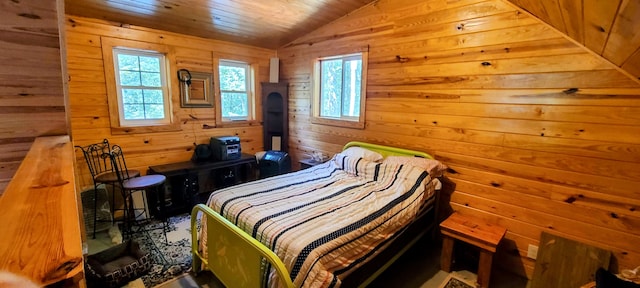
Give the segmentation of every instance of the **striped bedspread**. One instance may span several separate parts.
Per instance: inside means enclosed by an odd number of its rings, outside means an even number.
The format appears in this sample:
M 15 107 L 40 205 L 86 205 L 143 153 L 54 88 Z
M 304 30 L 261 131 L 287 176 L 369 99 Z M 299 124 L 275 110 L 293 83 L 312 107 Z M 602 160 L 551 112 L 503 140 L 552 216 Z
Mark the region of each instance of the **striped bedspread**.
M 209 198 L 208 206 L 273 250 L 283 261 L 290 273 L 291 278 L 297 287 L 339 287 L 343 277 L 369 259 L 403 227 L 413 220 L 423 202 L 434 194 L 431 178 L 425 170 L 405 165 L 393 165 L 370 162 L 360 158 L 353 159 L 337 153 L 330 161 L 301 171 L 273 177 L 214 191 Z M 271 279 L 269 286 L 278 287 L 277 279 Z M 200 239 L 206 239 L 206 235 L 201 235 Z M 201 247 L 206 247 L 206 243 L 201 243 Z M 271 274 L 270 278 L 278 278 Z M 206 228 L 201 230 L 206 234 Z

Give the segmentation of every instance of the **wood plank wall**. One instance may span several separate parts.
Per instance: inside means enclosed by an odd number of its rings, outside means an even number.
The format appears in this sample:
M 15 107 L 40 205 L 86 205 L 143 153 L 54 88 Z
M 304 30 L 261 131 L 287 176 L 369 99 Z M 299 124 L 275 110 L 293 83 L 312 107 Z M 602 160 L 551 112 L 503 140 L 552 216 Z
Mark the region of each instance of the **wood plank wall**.
M 102 141 L 106 137 L 111 143 L 123 146 L 129 169 L 138 169 L 145 174 L 149 166 L 189 160 L 193 153 L 194 143 L 201 144 L 208 143 L 211 136 L 238 135 L 242 142 L 242 150 L 246 153 L 254 153 L 263 149 L 262 125 L 218 128 L 210 128 L 216 125 L 214 108 L 180 108 L 180 100 L 177 77 L 171 75 L 172 105 L 177 108 L 181 131 L 123 135 L 112 135 L 110 127 L 110 112 L 108 108 L 103 57 L 101 47 L 102 36 L 169 45 L 175 53 L 176 63 L 169 63 L 180 69 L 184 68 L 194 71 L 213 73 L 213 57 L 225 57 L 225 59 L 246 59 L 258 64 L 257 75 L 257 82 L 267 82 L 269 77 L 269 59 L 275 55 L 275 51 L 266 49 L 196 37 L 93 19 L 67 15 L 66 24 L 66 40 L 68 51 L 67 61 L 70 80 L 69 87 L 71 114 L 71 126 L 74 144 L 82 146 Z M 82 187 L 92 186 L 89 173 L 79 150 L 77 153 L 78 173 Z
M 58 7 L 63 7 L 63 1 L 34 1 L 1 1 L 0 6 L 0 69 L 0 196 L 5 189 L 32 145 L 35 137 L 47 135 L 67 135 L 67 127 L 60 51 L 59 14 Z
M 422 150 L 430 153 L 457 172 L 446 175 L 456 186 L 449 203 L 453 210 L 506 227 L 508 231 L 495 263 L 522 275 L 531 276 L 535 262 L 526 257 L 529 244 L 539 245 L 540 234 L 544 231 L 610 250 L 615 258 L 612 269 L 634 268 L 640 261 L 640 85 L 622 74 L 612 65 L 574 44 L 557 31 L 500 0 L 419 1 L 405 0 L 380 0 L 293 42 L 277 51 L 281 61 L 280 79 L 290 82 L 290 149 L 295 161 L 313 150 L 334 154 L 348 141 L 359 140 Z M 310 124 L 309 119 L 312 63 L 315 57 L 353 50 L 369 46 L 366 118 L 366 129 L 360 130 Z

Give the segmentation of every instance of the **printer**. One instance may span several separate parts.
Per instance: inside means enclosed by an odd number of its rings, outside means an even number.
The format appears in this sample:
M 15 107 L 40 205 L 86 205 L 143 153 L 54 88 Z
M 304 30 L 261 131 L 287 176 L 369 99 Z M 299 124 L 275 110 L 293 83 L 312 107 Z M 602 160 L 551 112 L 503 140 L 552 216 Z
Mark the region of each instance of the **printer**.
M 224 136 L 220 137 L 211 137 L 210 142 L 210 146 L 212 155 L 214 160 L 218 161 L 223 160 L 228 160 L 239 159 L 241 156 L 241 150 L 240 141 L 238 136 Z

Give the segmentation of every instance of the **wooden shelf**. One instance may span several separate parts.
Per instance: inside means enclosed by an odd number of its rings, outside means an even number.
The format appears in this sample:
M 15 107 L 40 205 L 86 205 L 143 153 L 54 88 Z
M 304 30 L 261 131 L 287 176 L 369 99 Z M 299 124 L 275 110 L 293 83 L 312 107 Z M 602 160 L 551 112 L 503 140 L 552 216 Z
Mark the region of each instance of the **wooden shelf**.
M 288 151 L 288 83 L 269 83 L 263 82 L 262 84 L 263 124 L 264 150 L 278 150 L 286 152 Z M 280 148 L 274 148 L 273 137 L 280 137 Z
M 84 286 L 82 242 L 78 205 L 78 197 L 75 191 L 74 161 L 76 157 L 69 136 L 38 137 L 0 199 L 0 224 L 3 233 L 0 243 L 0 269 L 21 275 L 30 279 L 40 287 L 65 281 L 66 286 Z

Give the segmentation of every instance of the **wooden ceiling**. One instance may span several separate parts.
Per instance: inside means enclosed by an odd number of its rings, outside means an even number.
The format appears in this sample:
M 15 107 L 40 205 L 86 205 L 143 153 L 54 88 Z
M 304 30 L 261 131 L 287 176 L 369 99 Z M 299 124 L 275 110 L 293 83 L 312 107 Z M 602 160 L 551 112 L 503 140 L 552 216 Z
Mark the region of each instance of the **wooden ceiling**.
M 534 15 L 538 18 L 549 24 L 604 58 L 618 66 L 636 78 L 640 80 L 640 0 L 510 0 L 509 1 Z
M 152 28 L 184 34 L 233 42 L 273 49 L 280 47 L 300 37 L 375 0 L 212 0 L 65 0 L 65 13 L 74 15 L 107 20 L 127 24 Z
M 66 14 L 96 18 L 120 23 L 147 27 L 190 35 L 229 41 L 272 49 L 277 49 L 293 40 L 376 0 L 177 0 L 65 0 Z M 640 78 L 640 0 L 508 0 L 564 33 L 583 45 L 621 68 L 636 79 Z

